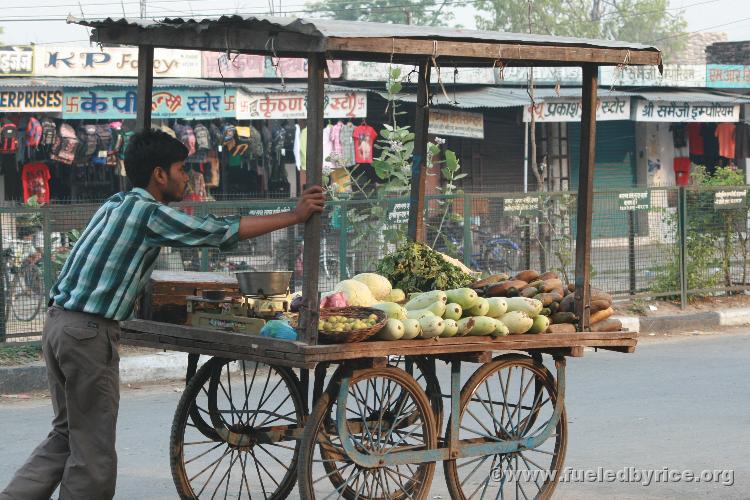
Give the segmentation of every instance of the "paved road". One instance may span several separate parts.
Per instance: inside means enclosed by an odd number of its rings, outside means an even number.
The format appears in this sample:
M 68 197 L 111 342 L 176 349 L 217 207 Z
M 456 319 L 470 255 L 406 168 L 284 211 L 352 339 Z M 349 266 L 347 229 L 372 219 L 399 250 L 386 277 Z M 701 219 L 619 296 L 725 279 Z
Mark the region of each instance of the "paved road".
M 748 369 L 746 353 L 750 351 L 749 331 L 719 335 L 706 335 L 643 343 L 635 356 L 601 352 L 569 361 L 567 403 L 569 422 L 569 440 L 566 467 L 596 471 L 600 467 L 617 471 L 629 467 L 660 470 L 667 468 L 675 470 L 733 469 L 734 486 L 724 486 L 714 483 L 663 483 L 644 486 L 632 483 L 578 482 L 559 485 L 555 498 L 570 500 L 619 499 L 750 499 L 750 391 L 747 384 Z M 117 499 L 176 499 L 168 464 L 168 436 L 173 412 L 179 398 L 178 385 L 123 390 L 118 439 L 120 462 Z M 4 485 L 17 467 L 48 430 L 51 410 L 47 399 L 18 400 L 3 398 L 0 402 L 0 423 L 4 432 L 0 449 L 0 486 Z M 449 498 L 443 485 L 442 472 L 437 472 L 431 497 Z

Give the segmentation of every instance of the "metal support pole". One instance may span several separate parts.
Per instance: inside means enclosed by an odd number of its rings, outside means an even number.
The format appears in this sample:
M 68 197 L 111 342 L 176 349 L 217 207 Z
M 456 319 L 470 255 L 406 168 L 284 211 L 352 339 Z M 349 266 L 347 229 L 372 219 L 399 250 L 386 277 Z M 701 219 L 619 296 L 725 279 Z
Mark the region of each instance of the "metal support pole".
M 341 280 L 350 278 L 347 271 L 347 260 L 348 238 L 348 227 L 349 223 L 347 211 L 348 210 L 346 201 L 342 200 L 339 205 L 340 213 L 340 225 L 339 248 L 339 279 Z
M 472 219 L 472 199 L 470 195 L 464 192 L 463 205 L 463 228 L 464 232 L 463 237 L 463 262 L 466 266 L 470 266 L 472 254 Z
M 53 276 L 52 267 L 52 247 L 50 225 L 50 212 L 49 207 L 43 207 L 41 211 L 42 218 L 43 240 L 43 280 L 45 293 L 47 296 L 54 284 L 53 281 L 57 276 Z
M 687 225 L 688 219 L 687 208 L 686 191 L 685 187 L 678 187 L 678 218 L 679 238 L 680 276 L 679 280 L 680 288 L 681 308 L 686 309 L 688 298 L 688 269 L 687 262 L 689 257 L 687 247 Z
M 631 295 L 636 294 L 636 269 L 635 262 L 636 264 L 635 251 L 635 210 L 630 210 L 628 214 L 628 258 L 629 280 L 629 290 Z
M 461 361 L 456 360 L 451 363 L 451 416 L 450 423 L 451 427 L 450 432 L 451 439 L 448 445 L 452 456 L 458 452 L 458 447 L 460 427 L 460 403 L 461 381 Z
M 302 286 L 303 296 L 303 306 L 301 311 L 299 327 L 300 340 L 309 344 L 316 344 L 318 336 L 319 304 L 319 296 L 318 291 L 320 264 L 321 214 L 313 214 L 304 225 L 303 282 Z M 308 57 L 308 105 L 307 109 L 308 137 L 306 158 L 307 162 L 307 182 L 313 185 L 321 185 L 323 177 L 322 171 L 323 155 L 322 147 L 323 141 L 324 99 L 324 71 L 326 64 L 323 54 L 315 54 Z
M 575 312 L 579 319 L 579 331 L 586 331 L 589 325 L 590 307 L 590 279 L 591 233 L 593 202 L 593 182 L 595 159 L 596 135 L 596 116 L 597 100 L 598 68 L 596 64 L 586 63 L 583 68 L 582 108 L 579 181 L 577 197 L 576 257 L 575 278 Z
M 148 46 L 140 45 L 138 51 L 138 78 L 137 99 L 136 132 L 140 132 L 151 128 L 152 100 L 153 78 L 153 68 L 154 50 L 153 46 Z
M 424 216 L 424 199 L 425 195 L 427 138 L 429 123 L 429 90 L 431 66 L 429 60 L 424 60 L 419 65 L 419 71 L 416 110 L 414 150 L 412 164 L 411 189 L 409 211 L 408 238 L 412 241 L 425 242 Z

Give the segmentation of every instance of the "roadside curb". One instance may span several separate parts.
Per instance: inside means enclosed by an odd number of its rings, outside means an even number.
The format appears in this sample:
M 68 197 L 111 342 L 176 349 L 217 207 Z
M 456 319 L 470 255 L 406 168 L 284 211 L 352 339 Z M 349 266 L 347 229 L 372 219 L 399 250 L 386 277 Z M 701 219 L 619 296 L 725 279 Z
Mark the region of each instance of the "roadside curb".
M 656 317 L 614 316 L 622 321 L 624 327 L 631 331 L 641 333 L 659 333 L 683 330 L 699 330 L 713 327 L 750 325 L 750 308 L 734 308 L 723 311 L 713 311 L 689 314 Z M 120 362 L 120 384 L 134 384 L 184 379 L 187 366 L 187 354 L 179 352 L 160 352 L 151 354 L 123 357 Z M 13 367 L 0 367 L 0 394 L 14 394 L 46 390 L 47 386 L 46 367 L 42 361 L 28 365 Z M 204 356 L 201 361 L 208 359 Z

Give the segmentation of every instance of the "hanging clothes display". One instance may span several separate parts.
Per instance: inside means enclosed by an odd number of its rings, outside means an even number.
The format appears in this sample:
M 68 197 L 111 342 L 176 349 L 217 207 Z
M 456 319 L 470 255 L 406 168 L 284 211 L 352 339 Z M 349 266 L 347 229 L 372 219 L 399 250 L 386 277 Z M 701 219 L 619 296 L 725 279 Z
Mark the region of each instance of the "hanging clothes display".
M 355 127 L 351 122 L 347 122 L 340 128 L 340 138 L 343 162 L 345 167 L 350 167 L 356 164 L 355 157 L 354 131 Z
M 51 175 L 48 166 L 44 163 L 28 163 L 23 166 L 21 176 L 23 187 L 23 199 L 26 204 L 31 196 L 36 196 L 37 203 L 42 204 L 48 204 L 50 200 L 49 182 Z
M 729 159 L 734 159 L 735 151 L 735 133 L 736 125 L 733 123 L 721 123 L 716 126 L 715 135 L 719 143 L 719 156 Z
M 293 144 L 294 152 L 295 163 L 297 170 L 302 170 L 302 157 L 300 137 L 301 135 L 301 130 L 299 125 L 295 123 L 294 142 L 294 146 Z
M 333 126 L 329 123 L 323 130 L 323 145 L 322 149 L 323 155 L 323 171 L 327 176 L 335 167 L 335 166 L 330 157 L 333 152 L 334 145 L 333 144 L 333 139 L 331 136 L 333 130 Z
M 354 129 L 353 136 L 355 147 L 355 159 L 356 163 L 365 164 L 371 164 L 373 159 L 373 148 L 377 133 L 373 128 L 365 123 L 363 123 Z

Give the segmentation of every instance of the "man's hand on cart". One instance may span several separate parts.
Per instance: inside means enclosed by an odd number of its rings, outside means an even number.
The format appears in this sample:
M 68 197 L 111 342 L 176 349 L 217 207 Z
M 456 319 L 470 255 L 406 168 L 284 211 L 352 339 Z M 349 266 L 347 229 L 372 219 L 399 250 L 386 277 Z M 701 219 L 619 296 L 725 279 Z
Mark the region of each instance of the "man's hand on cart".
M 313 213 L 322 213 L 325 205 L 325 196 L 323 188 L 318 185 L 314 185 L 305 189 L 302 193 L 294 212 L 298 219 L 298 223 L 303 223 L 307 221 Z

